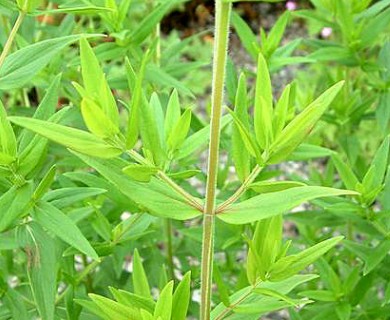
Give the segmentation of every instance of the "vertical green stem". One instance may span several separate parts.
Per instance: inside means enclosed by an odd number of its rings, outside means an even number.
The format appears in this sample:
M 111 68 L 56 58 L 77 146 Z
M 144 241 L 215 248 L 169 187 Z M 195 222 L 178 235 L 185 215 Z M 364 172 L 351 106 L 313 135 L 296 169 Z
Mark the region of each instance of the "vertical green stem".
M 169 278 L 170 280 L 174 279 L 174 270 L 173 255 L 172 234 L 173 233 L 172 226 L 172 220 L 170 219 L 164 219 L 166 238 L 166 256 L 168 267 L 168 272 Z
M 12 29 L 6 42 L 3 50 L 0 56 L 0 68 L 1 68 L 7 56 L 10 51 L 15 38 L 18 31 L 22 23 L 25 16 L 25 13 L 21 11 L 19 14 L 17 19 Z
M 200 320 L 210 320 L 211 302 L 212 274 L 214 247 L 215 204 L 216 184 L 218 171 L 219 157 L 220 127 L 223 99 L 223 95 L 226 65 L 231 4 L 220 0 L 215 0 L 216 15 L 215 22 L 215 34 L 212 89 L 212 107 L 209 154 L 208 161 L 208 176 L 206 188 L 206 201 L 204 210 L 201 273 L 201 297 Z

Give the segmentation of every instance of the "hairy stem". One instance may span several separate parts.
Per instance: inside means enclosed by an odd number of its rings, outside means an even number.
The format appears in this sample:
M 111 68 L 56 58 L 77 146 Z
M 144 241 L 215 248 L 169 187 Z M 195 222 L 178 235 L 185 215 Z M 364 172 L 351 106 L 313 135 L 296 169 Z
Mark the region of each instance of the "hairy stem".
M 215 31 L 214 56 L 213 72 L 212 93 L 212 106 L 210 138 L 208 165 L 208 177 L 206 187 L 206 201 L 204 210 L 203 229 L 201 272 L 201 295 L 200 320 L 210 320 L 211 302 L 212 276 L 214 245 L 215 204 L 216 184 L 218 171 L 221 118 L 227 54 L 228 42 L 229 24 L 231 8 L 231 3 L 225 3 L 220 0 L 215 0 L 215 6 L 216 10 Z
M 23 21 L 26 14 L 25 13 L 21 11 L 18 16 L 18 17 L 12 29 L 6 42 L 3 50 L 0 56 L 0 68 L 1 68 L 6 58 L 10 51 L 15 38 L 18 31 Z
M 245 180 L 242 184 L 233 195 L 221 204 L 220 204 L 216 210 L 216 214 L 222 212 L 232 204 L 236 202 L 242 195 L 247 189 L 249 186 L 256 178 L 260 173 L 262 171 L 263 167 L 256 165 L 252 172 L 250 174 Z

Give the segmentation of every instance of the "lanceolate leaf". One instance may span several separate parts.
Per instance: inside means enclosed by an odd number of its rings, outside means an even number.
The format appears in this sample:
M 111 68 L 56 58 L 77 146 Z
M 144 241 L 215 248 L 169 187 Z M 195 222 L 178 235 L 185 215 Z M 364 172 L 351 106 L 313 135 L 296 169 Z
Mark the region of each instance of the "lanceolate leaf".
M 273 281 L 279 281 L 290 277 L 296 274 L 305 268 L 316 260 L 340 242 L 344 238 L 343 236 L 339 236 L 321 242 L 297 254 L 290 256 L 283 257 L 274 264 L 270 271 L 270 279 Z
M 27 82 L 31 79 L 52 60 L 53 57 L 57 55 L 60 51 L 80 38 L 80 35 L 72 35 L 63 37 L 46 40 L 24 47 L 7 57 L 3 65 L 0 69 L 0 90 L 9 90 L 22 87 Z
M 264 282 L 262 281 L 254 286 L 249 286 L 242 289 L 231 295 L 230 300 L 233 306 L 238 306 L 242 303 L 247 303 L 248 301 L 263 307 L 263 312 L 255 314 L 258 318 L 261 314 L 289 306 L 289 304 L 284 302 L 283 306 L 277 298 L 272 300 L 278 303 L 276 305 L 267 303 L 273 299 L 259 295 L 254 292 L 255 289 L 266 289 L 274 291 L 280 294 L 285 295 L 289 293 L 299 285 L 312 280 L 318 277 L 318 275 L 308 274 L 306 275 L 296 275 L 282 281 L 273 282 L 269 281 Z M 221 303 L 211 312 L 211 319 L 218 319 L 222 315 L 226 315 L 227 309 L 231 310 L 231 306 L 227 307 Z M 243 300 L 242 297 L 248 297 Z
M 55 303 L 57 289 L 56 278 L 58 266 L 56 248 L 54 239 L 47 234 L 38 224 L 32 223 L 27 228 L 31 228 L 32 242 L 30 250 L 31 250 L 31 260 L 27 266 L 30 285 L 32 290 L 34 299 L 37 305 L 40 316 L 44 319 L 50 320 L 54 319 Z
M 135 294 L 137 294 L 146 298 L 150 298 L 150 289 L 147 277 L 145 271 L 143 267 L 142 262 L 137 249 L 134 250 L 133 261 L 133 270 L 132 277 L 134 290 Z
M 99 259 L 97 254 L 88 241 L 81 232 L 80 230 L 68 216 L 54 206 L 46 202 L 41 201 L 36 204 L 34 211 L 33 218 L 42 226 L 67 243 L 72 246 L 94 259 L 97 260 Z
M 85 37 L 80 40 L 80 54 L 82 73 L 84 85 L 89 97 L 86 97 L 94 100 L 96 105 L 99 105 L 103 114 L 110 119 L 114 128 L 118 126 L 119 122 L 119 115 L 115 100 L 102 71 L 100 67 L 99 62 Z
M 273 115 L 273 103 L 271 83 L 270 75 L 268 70 L 267 63 L 265 59 L 260 52 L 258 56 L 258 61 L 256 85 L 255 97 L 254 116 L 254 127 L 257 141 L 263 150 L 268 148 L 272 141 L 273 137 L 272 121 Z
M 187 272 L 184 277 L 179 284 L 176 289 L 173 296 L 172 309 L 173 311 L 171 320 L 185 320 L 186 318 L 188 308 L 190 300 L 191 272 Z
M 77 129 L 60 125 L 55 123 L 35 119 L 19 117 L 9 117 L 10 121 L 20 126 L 24 127 L 41 135 L 55 142 L 65 146 L 73 150 L 93 156 L 105 158 L 111 158 L 119 155 L 123 152 L 119 147 L 113 146 L 87 132 Z
M 344 84 L 343 80 L 327 90 L 313 102 L 284 128 L 280 135 L 273 143 L 270 149 L 270 156 L 269 163 L 277 163 L 284 159 L 303 141 L 313 128 L 322 115 L 334 99 Z
M 21 217 L 25 214 L 29 207 L 32 195 L 32 183 L 26 183 L 20 187 L 14 186 L 5 193 L 0 197 L 0 213 L 1 211 L 0 220 L 0 232 L 5 230 L 14 223 L 15 223 L 17 219 Z
M 4 107 L 0 99 L 0 149 L 4 154 L 9 156 L 11 157 L 15 157 L 17 152 L 16 141 L 16 139 L 13 130 L 9 121 L 7 118 L 7 115 Z
M 171 315 L 174 310 L 172 310 L 172 301 L 173 281 L 170 281 L 163 289 L 160 294 L 160 296 L 157 302 L 156 307 L 154 312 L 154 316 L 156 319 L 161 318 L 161 320 L 171 320 Z
M 357 193 L 352 191 L 336 189 L 324 187 L 307 186 L 290 189 L 278 192 L 263 194 L 233 205 L 229 207 L 223 212 L 216 216 L 227 223 L 236 224 L 245 224 L 267 218 L 287 212 L 303 202 L 322 197 L 338 196 L 343 195 L 356 195 Z
M 95 159 L 79 154 L 77 154 L 83 161 L 95 169 L 103 176 L 112 183 L 125 195 L 143 208 L 148 210 L 153 215 L 181 220 L 194 218 L 202 213 L 188 204 L 187 200 L 164 183 L 156 179 L 152 178 L 151 183 L 142 183 L 134 181 L 128 178 L 123 174 L 122 170 L 128 163 L 119 160 L 111 161 L 106 161 Z

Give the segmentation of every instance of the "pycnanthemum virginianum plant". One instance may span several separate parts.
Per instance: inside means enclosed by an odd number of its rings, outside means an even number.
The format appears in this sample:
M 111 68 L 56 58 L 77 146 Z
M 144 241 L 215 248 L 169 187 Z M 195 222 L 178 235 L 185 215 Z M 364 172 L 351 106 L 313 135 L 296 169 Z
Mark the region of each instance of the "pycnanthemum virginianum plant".
M 215 31 L 210 124 L 201 126 L 199 116 L 180 102 L 179 94 L 188 95 L 187 88 L 163 71 L 164 52 L 157 24 L 175 1 L 163 2 L 155 6 L 135 31 L 125 29 L 130 1 L 106 1 L 105 6 L 65 7 L 43 11 L 46 15 L 54 13 L 98 14 L 105 28 L 115 37 L 115 55 L 111 51 L 108 60 L 119 56 L 121 76 L 125 76 L 131 99 L 121 101 L 121 108 L 101 66 L 101 59 L 88 42 L 94 35 L 69 35 L 41 41 L 9 54 L 24 16 L 37 14 L 40 3 L 26 1 L 6 2 L 6 10 L 19 9 L 19 17 L 10 33 L 0 59 L 0 90 L 18 89 L 28 82 L 68 45 L 79 42 L 82 81 L 74 81 L 69 95 L 77 107 L 56 108 L 61 85 L 75 77 L 66 74 L 53 77 L 45 95 L 32 117 L 13 116 L 7 117 L 5 107 L 0 104 L 0 167 L 2 193 L 0 200 L 1 249 L 7 252 L 5 262 L 12 260 L 10 250 L 15 250 L 26 263 L 23 284 L 14 289 L 2 283 L 4 290 L 3 318 L 28 319 L 39 315 L 42 319 L 143 319 L 179 320 L 198 313 L 191 301 L 191 288 L 200 286 L 200 319 L 257 319 L 265 313 L 286 308 L 299 320 L 301 316 L 291 307 L 308 305 L 315 300 L 332 303 L 339 319 L 349 319 L 352 310 L 363 298 L 351 297 L 355 291 L 367 292 L 370 283 L 367 275 L 378 267 L 388 252 L 388 228 L 384 221 L 376 217 L 373 205 L 383 189 L 388 164 L 389 138 L 385 139 L 364 175 L 348 167 L 339 156 L 324 148 L 302 144 L 343 88 L 344 82 L 338 82 L 310 102 L 298 115 L 294 116 L 295 86 L 288 84 L 277 101 L 273 98 L 269 66 L 270 60 L 283 62 L 283 54 L 277 49 L 288 20 L 287 13 L 267 36 L 263 32 L 261 49 L 246 42 L 246 47 L 257 60 L 255 88 L 248 88 L 245 73 L 236 80 L 230 64 L 227 80 L 226 71 L 232 1 L 216 1 Z M 283 214 L 308 200 L 331 212 L 336 224 L 341 211 L 358 212 L 357 217 L 348 221 L 346 248 L 364 261 L 364 277 L 339 259 L 340 277 L 336 276 L 335 267 L 322 257 L 342 240 L 343 236 L 332 236 L 333 232 L 317 233 L 310 228 L 328 226 L 320 219 L 310 221 L 309 212 L 294 215 L 303 237 L 312 245 L 305 249 L 293 247 L 291 241 L 283 241 Z M 273 181 L 270 167 L 305 152 L 331 156 L 323 182 L 314 176 L 307 184 L 302 179 Z M 247 243 L 246 269 L 232 265 L 228 275 L 242 269 L 233 294 L 217 258 L 214 262 L 215 246 L 229 248 L 235 253 L 242 249 L 242 238 Z M 184 276 L 175 275 L 174 255 L 183 254 L 175 251 L 173 229 L 181 230 L 187 247 L 184 256 L 195 252 L 193 244 L 201 242 L 200 272 L 187 263 L 182 269 Z M 380 241 L 373 254 L 369 254 L 370 246 L 353 242 L 352 223 L 374 234 L 377 229 Z M 220 148 L 229 145 L 228 165 L 234 164 L 239 184 L 235 190 L 226 185 L 225 171 L 220 162 Z M 208 166 L 204 179 L 193 163 L 193 156 L 208 145 Z M 317 275 L 300 273 L 316 259 L 326 289 L 319 290 L 312 284 Z M 166 245 L 166 257 L 161 256 L 160 250 L 152 249 L 154 256 L 143 262 L 138 252 L 147 243 L 151 249 L 161 242 Z M 187 180 L 199 176 L 206 189 L 204 198 Z M 131 279 L 123 271 L 123 264 L 129 252 L 133 253 Z M 165 82 L 178 87 L 167 96 L 165 91 L 153 90 Z M 233 14 L 233 23 L 241 35 L 246 30 L 238 16 Z M 308 318 L 325 306 L 320 303 L 308 306 Z M 343 187 L 333 179 L 336 168 L 344 186 L 352 191 L 329 187 Z M 70 153 L 52 146 L 48 153 L 48 139 L 69 149 Z M 292 291 L 305 282 L 307 289 L 292 297 Z M 119 215 L 126 209 L 133 214 L 119 222 Z M 224 100 L 224 89 L 228 79 L 229 98 Z M 218 289 L 218 304 L 213 295 L 214 282 Z M 225 238 L 223 246 L 219 244 L 219 232 Z M 180 220 L 191 223 L 194 227 L 178 224 Z M 157 297 L 152 290 L 156 285 L 160 290 Z M 227 265 L 234 257 L 226 253 Z M 351 195 L 348 199 L 337 198 L 342 195 Z M 113 298 L 106 296 L 108 286 Z M 66 284 L 58 290 L 59 281 Z M 6 266 L 4 274 L 11 274 Z

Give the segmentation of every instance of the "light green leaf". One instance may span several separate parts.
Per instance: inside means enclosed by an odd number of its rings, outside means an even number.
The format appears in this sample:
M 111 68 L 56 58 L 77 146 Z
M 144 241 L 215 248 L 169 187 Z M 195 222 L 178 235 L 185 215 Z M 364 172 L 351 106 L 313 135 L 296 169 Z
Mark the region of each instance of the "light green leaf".
M 29 208 L 33 190 L 32 189 L 32 183 L 29 182 L 18 188 L 19 187 L 14 186 L 12 187 L 0 197 L 0 213 L 1 211 L 0 220 L 0 232 L 2 232 L 15 223 L 17 219 L 25 215 Z
M 56 165 L 53 165 L 48 171 L 43 178 L 39 184 L 34 192 L 33 196 L 34 200 L 40 199 L 49 189 L 54 180 L 56 172 Z
M 269 193 L 256 196 L 248 200 L 232 205 L 216 216 L 227 223 L 236 224 L 245 224 L 267 218 L 280 214 L 285 213 L 297 206 L 303 202 L 322 197 L 327 197 L 345 195 L 357 195 L 357 192 L 324 187 L 310 186 L 304 186 L 285 190 L 278 192 Z
M 61 83 L 61 79 L 62 75 L 58 74 L 54 79 L 48 88 L 44 97 L 37 108 L 34 114 L 33 118 L 43 120 L 49 120 L 55 113 L 57 107 L 59 94 L 59 88 Z M 19 146 L 19 150 L 25 150 L 32 141 L 35 135 L 34 133 L 28 130 L 23 130 L 19 138 L 20 139 Z M 57 117 L 58 115 L 61 113 L 57 113 Z
M 278 215 L 273 217 L 259 221 L 256 226 L 255 232 L 253 238 L 248 254 L 247 261 L 247 276 L 250 283 L 255 284 L 258 280 L 258 278 L 265 280 L 265 276 L 274 262 L 275 262 L 281 248 L 283 225 L 282 215 Z
M 178 122 L 180 118 L 181 114 L 181 111 L 179 98 L 177 90 L 175 88 L 171 94 L 168 103 L 165 118 L 164 128 L 165 130 L 165 139 L 167 140 L 170 135 L 171 137 L 173 129 Z
M 17 147 L 16 138 L 10 123 L 7 117 L 6 111 L 0 99 L 0 146 L 3 153 L 13 158 L 15 158 L 17 153 Z
M 36 204 L 33 215 L 34 220 L 38 222 L 42 226 L 67 243 L 77 249 L 81 252 L 87 255 L 96 260 L 100 259 L 97 254 L 88 241 L 84 236 L 80 230 L 72 220 L 65 214 L 53 205 L 42 201 L 40 201 Z
M 115 157 L 120 155 L 122 151 L 119 147 L 110 145 L 103 140 L 87 132 L 73 128 L 64 126 L 50 122 L 30 118 L 18 117 L 9 117 L 10 121 L 16 124 L 39 134 L 55 142 L 65 146 L 73 150 L 96 157 L 109 158 Z
M 352 168 L 346 163 L 336 154 L 332 155 L 332 160 L 340 176 L 342 181 L 347 188 L 351 190 L 356 190 L 357 185 L 359 184 L 359 180 L 358 179 L 352 170 Z
M 190 294 L 191 286 L 191 272 L 187 272 L 175 290 L 173 295 L 172 308 L 172 316 L 170 320 L 186 320 L 186 317 L 191 296 Z
M 31 251 L 32 260 L 29 267 L 27 268 L 29 281 L 35 302 L 39 313 L 42 319 L 53 320 L 54 318 L 56 293 L 57 293 L 57 286 L 56 277 L 58 268 L 56 247 L 54 239 L 45 233 L 43 229 L 36 223 L 32 223 L 25 228 L 31 228 L 29 234 L 31 238 Z
M 326 110 L 339 92 L 344 84 L 344 80 L 336 84 L 327 90 L 322 94 L 303 111 L 290 122 L 283 130 L 279 136 L 273 143 L 270 149 L 270 154 L 269 163 L 277 163 L 284 159 L 303 141 Z
M 245 21 L 241 18 L 239 14 L 233 11 L 231 15 L 232 24 L 240 39 L 244 47 L 253 59 L 256 59 L 257 55 L 258 55 L 259 49 L 256 36 L 252 31 Z
M 188 108 L 179 119 L 175 124 L 171 133 L 168 138 L 167 143 L 169 148 L 171 152 L 173 152 L 181 146 L 184 141 L 185 140 L 190 128 L 191 120 L 191 110 L 192 109 Z
M 110 288 L 110 290 L 117 301 L 122 304 L 133 308 L 139 309 L 143 309 L 149 312 L 153 313 L 153 312 L 155 308 L 155 304 L 154 300 L 150 297 L 146 297 L 128 292 L 123 290 L 119 290 L 112 288 Z
M 127 76 L 130 89 L 132 93 L 132 98 L 130 108 L 130 112 L 128 122 L 126 137 L 126 145 L 127 149 L 132 149 L 136 143 L 138 139 L 139 133 L 139 111 L 144 101 L 142 86 L 145 74 L 145 70 L 148 59 L 149 61 L 150 49 L 144 55 L 141 64 L 140 69 L 135 80 L 132 77 L 134 70 L 130 62 L 127 58 L 125 62 L 127 71 Z
M 134 250 L 133 261 L 133 270 L 132 277 L 134 290 L 135 294 L 148 298 L 150 297 L 150 289 L 147 277 L 144 269 L 137 249 Z
M 242 140 L 245 146 L 249 153 L 252 157 L 255 157 L 258 162 L 262 161 L 261 153 L 260 152 L 260 148 L 257 143 L 255 139 L 249 131 L 241 121 L 235 114 L 235 113 L 230 110 L 229 111 L 240 134 Z
M 241 136 L 240 129 L 238 124 L 234 123 L 232 130 L 232 159 L 235 165 L 236 171 L 240 181 L 244 181 L 246 177 L 250 174 L 250 156 L 245 146 L 245 142 Z M 235 103 L 234 112 L 237 117 L 241 122 L 244 127 L 249 130 L 248 99 L 247 95 L 246 78 L 243 72 L 239 79 L 237 90 L 235 98 Z
M 254 126 L 256 138 L 260 146 L 264 150 L 268 150 L 268 148 L 272 142 L 273 138 L 272 120 L 273 116 L 273 102 L 271 82 L 270 75 L 268 69 L 267 63 L 263 55 L 259 52 L 258 57 L 257 73 L 256 82 L 255 99 L 254 112 Z
M 172 294 L 174 281 L 170 281 L 163 289 L 161 292 L 158 300 L 156 306 L 154 313 L 154 318 L 156 319 L 161 318 L 161 320 L 171 320 L 172 308 L 172 302 L 173 298 Z
M 22 87 L 24 84 L 30 80 L 42 69 L 57 55 L 66 47 L 79 39 L 81 35 L 72 35 L 63 37 L 46 40 L 30 45 L 26 46 L 19 50 L 9 55 L 0 69 L 0 90 L 9 90 Z
M 137 310 L 120 304 L 105 297 L 94 294 L 90 294 L 88 295 L 95 304 L 108 319 L 113 320 L 140 320 L 140 312 Z
M 105 139 L 106 138 L 114 138 L 119 132 L 119 128 L 107 117 L 103 111 L 92 99 L 84 98 L 81 103 L 81 112 L 85 123 L 87 127 L 90 132 L 98 137 Z
M 123 172 L 130 177 L 135 180 L 141 182 L 149 182 L 154 175 L 158 172 L 158 168 L 152 166 L 136 164 L 132 164 L 123 168 Z
M 147 184 L 133 181 L 125 176 L 121 170 L 130 163 L 119 161 L 104 161 L 85 156 L 80 154 L 75 154 L 79 157 L 86 163 L 97 170 L 103 176 L 112 183 L 125 195 L 130 199 L 154 215 L 181 220 L 193 218 L 200 215 L 201 212 L 189 205 L 186 199 L 162 182 L 152 178 L 151 182 Z
M 268 193 L 280 191 L 285 190 L 292 188 L 306 186 L 306 184 L 300 182 L 290 181 L 261 181 L 253 183 L 248 187 L 258 193 Z
M 283 91 L 276 105 L 274 113 L 273 126 L 274 136 L 277 138 L 282 131 L 286 123 L 289 109 L 289 108 L 291 85 L 287 85 Z
M 289 21 L 290 13 L 289 11 L 285 11 L 278 19 L 272 28 L 268 35 L 266 43 L 264 45 L 263 49 L 266 56 L 271 56 L 275 51 L 278 47 L 281 41 L 287 25 L 288 21 Z
M 118 127 L 119 123 L 119 115 L 115 100 L 99 64 L 99 62 L 88 42 L 85 38 L 80 38 L 80 53 L 82 76 L 85 88 L 90 97 L 101 109 L 104 115 L 110 119 L 112 123 L 112 127 Z
M 323 255 L 328 251 L 339 243 L 344 237 L 343 236 L 340 236 L 325 240 L 297 254 L 291 256 L 287 256 L 282 258 L 275 263 L 271 268 L 270 273 L 270 279 L 273 281 L 279 281 L 290 277 L 296 274 L 305 268 Z

